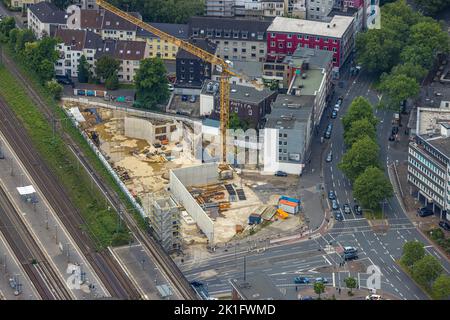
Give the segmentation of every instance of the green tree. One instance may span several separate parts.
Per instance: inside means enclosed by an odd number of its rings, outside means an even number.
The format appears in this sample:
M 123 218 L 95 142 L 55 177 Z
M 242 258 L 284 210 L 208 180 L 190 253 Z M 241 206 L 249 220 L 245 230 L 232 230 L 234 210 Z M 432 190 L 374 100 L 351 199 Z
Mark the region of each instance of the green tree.
M 413 266 L 414 264 L 415 263 L 423 258 L 425 254 L 424 244 L 418 241 L 407 241 L 403 246 L 403 251 L 401 259 L 401 263 L 406 266 L 409 267 Z
M 390 182 L 382 170 L 376 167 L 369 167 L 356 178 L 353 189 L 355 197 L 359 200 L 364 207 L 369 208 L 373 210 L 379 208 L 380 202 L 386 199 L 391 197 L 393 194 L 393 190 L 392 186 Z
M 423 10 L 426 14 L 430 15 L 434 15 L 446 8 L 450 5 L 450 2 L 447 0 L 413 0 L 413 2 Z
M 95 71 L 96 75 L 99 79 L 104 81 L 109 78 L 113 76 L 116 71 L 117 73 L 120 65 L 120 62 L 117 60 L 109 56 L 105 55 L 101 57 L 95 62 Z
M 10 31 L 10 35 L 9 44 L 11 49 L 17 54 L 21 54 L 24 52 L 26 44 L 35 41 L 35 38 L 33 32 L 29 29 L 22 30 L 20 29 L 14 29 Z
M 387 107 L 395 111 L 399 111 L 400 105 L 402 101 L 407 99 L 416 97 L 420 92 L 420 88 L 419 84 L 416 79 L 408 77 L 407 75 L 401 74 L 391 74 L 387 75 L 382 75 L 380 84 L 379 88 L 387 97 L 388 102 Z
M 342 119 L 344 131 L 350 130 L 349 129 L 354 122 L 364 118 L 368 120 L 375 128 L 378 122 L 377 118 L 373 115 L 373 108 L 367 99 L 363 97 L 358 97 L 352 101 L 347 112 Z
M 159 58 L 148 58 L 140 61 L 140 67 L 135 76 L 136 96 L 137 102 L 145 107 L 151 108 L 155 107 L 159 103 L 164 103 L 169 98 L 170 94 L 168 87 L 168 81 L 166 75 L 166 70 L 163 61 Z
M 15 27 L 15 21 L 13 17 L 7 17 L 0 21 L 0 41 L 5 43 L 8 41 L 10 33 L 10 31 L 14 29 Z
M 55 100 L 59 100 L 61 98 L 63 90 L 63 86 L 60 84 L 55 80 L 51 80 L 46 82 L 46 87 L 47 89 L 51 94 Z
M 323 283 L 319 282 L 315 282 L 314 285 L 314 292 L 318 295 L 318 299 L 322 298 L 321 297 L 321 294 L 325 292 L 325 287 Z
M 358 63 L 362 65 L 368 72 L 376 74 L 389 71 L 399 60 L 399 56 L 401 49 L 401 43 L 397 42 L 390 31 L 387 31 L 383 29 L 371 29 L 366 32 L 358 34 L 356 40 L 356 49 L 358 53 Z
M 78 81 L 81 83 L 87 83 L 89 79 L 90 70 L 90 66 L 86 59 L 86 58 L 83 54 L 80 58 L 78 68 L 77 70 L 78 74 Z
M 362 174 L 369 166 L 378 167 L 378 156 L 379 148 L 377 144 L 370 138 L 367 136 L 365 136 L 353 143 L 352 147 L 346 152 L 342 158 L 342 161 L 338 165 L 339 169 L 343 171 L 347 178 L 354 182 L 358 176 Z
M 106 77 L 105 85 L 106 89 L 111 90 L 116 90 L 120 87 L 119 86 L 118 74 L 116 70 L 114 73 L 107 78 Z
M 450 298 L 450 277 L 446 275 L 441 274 L 434 282 L 432 286 L 432 293 L 434 298 L 437 299 L 441 300 L 448 299 Z
M 349 277 L 344 280 L 346 286 L 349 290 L 350 288 L 349 295 L 352 295 L 352 289 L 356 288 L 357 284 L 357 280 L 356 279 L 352 277 Z
M 396 75 L 404 74 L 405 75 L 411 78 L 415 78 L 419 82 L 426 76 L 428 71 L 419 64 L 414 64 L 411 62 L 405 62 L 407 63 L 397 65 L 392 69 L 391 74 Z
M 423 258 L 413 264 L 412 268 L 412 275 L 415 280 L 422 285 L 426 286 L 427 288 L 431 287 L 432 283 L 436 280 L 441 273 L 442 273 L 443 269 L 439 261 L 434 257 L 430 255 L 425 255 Z
M 54 68 L 54 62 L 49 61 L 48 59 L 45 59 L 40 62 L 40 64 L 37 69 L 37 73 L 40 78 L 44 83 L 54 78 L 55 73 Z
M 367 136 L 374 141 L 376 141 L 376 129 L 373 125 L 367 118 L 363 118 L 354 122 L 353 122 L 350 128 L 344 132 L 344 141 L 347 146 L 351 146 L 355 142 L 365 136 Z

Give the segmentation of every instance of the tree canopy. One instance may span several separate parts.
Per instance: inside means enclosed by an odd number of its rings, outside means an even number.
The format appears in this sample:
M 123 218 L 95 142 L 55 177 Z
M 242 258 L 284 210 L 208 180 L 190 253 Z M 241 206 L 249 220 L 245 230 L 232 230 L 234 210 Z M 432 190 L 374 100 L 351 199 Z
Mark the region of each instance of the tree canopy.
M 153 108 L 159 103 L 164 103 L 169 97 L 168 81 L 166 75 L 166 70 L 164 64 L 160 58 L 148 58 L 140 61 L 140 67 L 135 76 L 136 93 L 136 97 L 139 104 L 147 108 Z
M 365 136 L 367 136 L 374 141 L 376 141 L 376 130 L 372 123 L 366 118 L 363 118 L 354 122 L 353 122 L 350 128 L 344 132 L 344 141 L 347 146 L 352 146 L 354 142 L 355 142 Z
M 438 13 L 442 10 L 450 6 L 450 1 L 446 0 L 413 0 L 413 1 L 417 6 L 423 10 L 425 14 L 432 15 L 434 15 Z
M 432 292 L 435 299 L 449 299 L 450 297 L 450 277 L 446 275 L 442 274 L 434 281 L 434 282 L 432 286 Z
M 353 143 L 352 147 L 346 152 L 342 158 L 342 161 L 338 165 L 339 169 L 343 171 L 346 176 L 353 182 L 355 181 L 358 176 L 364 172 L 369 166 L 378 167 L 378 156 L 379 148 L 377 144 L 370 138 L 367 136 L 365 136 Z
M 425 253 L 424 244 L 418 241 L 409 241 L 404 244 L 403 249 L 402 258 L 401 256 L 401 261 L 405 266 L 410 267 L 415 263 L 424 257 Z
M 81 83 L 86 83 L 89 81 L 90 73 L 90 66 L 86 59 L 87 58 L 83 55 L 82 55 L 79 60 L 78 68 L 77 73 L 78 71 L 78 81 Z
M 368 167 L 365 171 L 356 178 L 354 185 L 354 192 L 355 196 L 361 203 L 365 208 L 376 209 L 380 207 L 380 202 L 386 199 L 391 197 L 393 194 L 393 190 L 392 186 L 390 182 L 382 170 L 376 167 Z
M 1 21 L 0 22 L 0 41 L 3 42 L 7 42 L 9 38 L 10 32 L 12 30 L 15 28 L 15 19 L 12 17 L 6 17 Z
M 404 74 L 384 74 L 381 78 L 379 89 L 386 94 L 388 102 L 387 106 L 394 111 L 398 111 L 400 107 L 400 103 L 404 100 L 415 97 L 419 94 L 420 90 L 420 86 L 416 79 L 409 77 Z
M 106 55 L 101 57 L 95 62 L 95 72 L 98 78 L 102 80 L 106 81 L 106 79 L 110 79 L 113 77 L 114 73 L 118 72 L 119 67 L 121 63 L 117 60 L 109 56 Z
M 440 263 L 434 256 L 427 254 L 421 259 L 414 263 L 412 267 L 412 274 L 415 280 L 421 284 L 429 288 L 432 284 L 439 276 L 442 273 L 443 269 Z
M 141 13 L 145 21 L 172 23 L 187 23 L 191 16 L 202 15 L 204 11 L 204 0 L 144 0 L 146 1 L 138 0 L 111 0 L 110 2 L 114 5 L 119 7 L 126 11 L 133 11 Z
M 373 112 L 373 108 L 367 99 L 363 97 L 358 97 L 353 100 L 347 112 L 342 119 L 343 124 L 345 132 L 349 129 L 354 122 L 364 118 L 367 119 L 374 127 L 378 124 L 378 119 L 374 116 Z
M 325 285 L 321 282 L 315 282 L 314 285 L 314 291 L 318 296 L 319 300 L 320 298 L 322 293 L 324 293 L 325 289 Z

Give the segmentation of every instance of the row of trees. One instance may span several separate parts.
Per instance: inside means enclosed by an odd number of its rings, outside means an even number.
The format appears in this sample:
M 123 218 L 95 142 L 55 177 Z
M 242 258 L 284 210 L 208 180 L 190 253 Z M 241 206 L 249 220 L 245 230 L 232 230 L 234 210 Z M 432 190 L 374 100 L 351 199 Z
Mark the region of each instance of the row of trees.
M 380 76 L 379 88 L 385 95 L 385 106 L 397 111 L 400 106 L 400 102 L 407 99 L 416 97 L 420 91 L 419 83 L 432 67 L 438 53 L 447 53 L 449 49 L 449 37 L 442 24 L 413 10 L 404 0 L 398 0 L 395 2 L 386 4 L 381 9 L 382 22 L 381 29 L 372 29 L 364 33 L 360 33 L 357 38 L 356 45 L 359 54 L 358 61 L 370 72 Z
M 353 192 L 363 207 L 371 209 L 378 209 L 381 201 L 392 196 L 393 192 L 392 186 L 379 165 L 379 148 L 376 139 L 376 126 L 378 121 L 373 112 L 373 108 L 367 99 L 358 96 L 351 104 L 348 111 L 342 119 L 344 130 L 344 141 L 348 148 L 341 161 L 338 166 L 353 184 Z
M 426 253 L 423 243 L 416 241 L 411 241 L 404 244 L 403 249 L 403 253 L 400 262 L 409 272 L 415 281 L 425 288 L 435 299 L 450 299 L 450 276 L 443 274 L 443 268 L 438 260 L 431 255 Z
M 55 38 L 45 37 L 41 40 L 37 41 L 31 31 L 27 29 L 24 30 L 15 28 L 14 18 L 9 17 L 0 22 L 0 42 L 7 44 L 12 52 L 23 62 L 25 66 L 34 71 L 41 82 L 55 99 L 59 99 L 62 95 L 63 87 L 54 80 L 54 64 L 58 59 L 58 54 L 55 48 L 57 42 Z

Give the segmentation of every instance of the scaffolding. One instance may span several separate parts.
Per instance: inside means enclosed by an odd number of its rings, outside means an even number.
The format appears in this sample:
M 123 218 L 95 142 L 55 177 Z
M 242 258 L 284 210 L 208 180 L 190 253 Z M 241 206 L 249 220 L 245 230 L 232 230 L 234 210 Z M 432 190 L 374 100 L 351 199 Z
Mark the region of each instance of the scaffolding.
M 149 222 L 152 230 L 155 237 L 166 251 L 170 253 L 172 252 L 181 250 L 180 220 L 180 209 L 173 199 L 169 195 L 160 195 L 156 196 L 151 200 L 149 214 Z

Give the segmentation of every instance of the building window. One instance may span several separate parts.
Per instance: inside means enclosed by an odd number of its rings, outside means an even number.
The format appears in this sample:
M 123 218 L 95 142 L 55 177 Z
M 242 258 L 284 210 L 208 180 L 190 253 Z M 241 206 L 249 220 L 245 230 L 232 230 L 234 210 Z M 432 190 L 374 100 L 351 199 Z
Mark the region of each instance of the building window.
M 337 52 L 337 48 L 333 48 L 333 52 Z
M 320 37 L 316 37 L 316 41 L 320 41 L 322 39 Z
M 292 37 L 292 34 L 288 34 L 287 37 L 289 39 L 293 38 Z
M 305 40 L 309 40 L 309 36 L 307 35 L 305 35 Z
M 287 42 L 287 48 L 292 48 L 292 43 L 291 42 Z
M 275 42 L 273 41 L 271 41 L 271 47 L 275 47 Z

